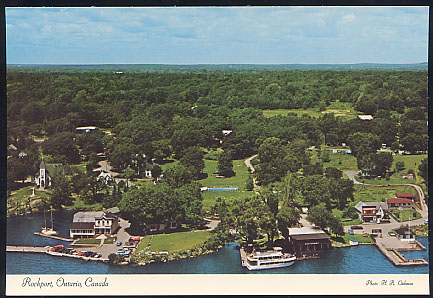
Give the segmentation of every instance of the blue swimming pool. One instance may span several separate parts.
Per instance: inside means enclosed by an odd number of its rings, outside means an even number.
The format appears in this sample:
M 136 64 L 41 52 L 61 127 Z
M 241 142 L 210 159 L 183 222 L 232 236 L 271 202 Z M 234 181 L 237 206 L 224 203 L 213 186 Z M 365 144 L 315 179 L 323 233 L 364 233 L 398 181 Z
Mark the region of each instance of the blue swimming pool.
M 206 190 L 213 191 L 236 191 L 239 189 L 237 188 L 209 188 Z

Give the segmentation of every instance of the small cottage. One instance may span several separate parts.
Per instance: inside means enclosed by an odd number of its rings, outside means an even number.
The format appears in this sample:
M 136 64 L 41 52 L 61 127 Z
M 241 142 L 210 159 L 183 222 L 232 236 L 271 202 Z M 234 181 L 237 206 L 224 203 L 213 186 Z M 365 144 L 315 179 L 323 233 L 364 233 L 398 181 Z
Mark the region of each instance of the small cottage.
M 404 198 L 391 198 L 387 200 L 388 208 L 391 209 L 397 209 L 408 208 L 412 208 L 412 200 Z
M 396 193 L 396 197 L 400 199 L 407 199 L 414 200 L 416 197 L 416 195 L 409 193 Z

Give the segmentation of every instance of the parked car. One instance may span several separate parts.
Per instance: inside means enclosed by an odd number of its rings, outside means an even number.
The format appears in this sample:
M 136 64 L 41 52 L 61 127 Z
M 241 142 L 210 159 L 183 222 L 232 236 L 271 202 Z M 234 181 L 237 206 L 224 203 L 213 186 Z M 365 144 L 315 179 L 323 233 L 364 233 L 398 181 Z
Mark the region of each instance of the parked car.
M 363 227 L 358 225 L 359 226 L 351 226 L 351 229 L 355 230 L 356 229 L 363 229 Z
M 428 219 L 424 221 L 424 224 L 428 224 Z
M 349 228 L 348 232 L 350 235 L 354 235 L 354 231 L 350 229 Z
M 368 233 L 367 232 L 363 232 L 362 234 L 364 237 L 368 236 Z
M 121 246 L 122 245 L 122 241 L 121 243 L 120 241 L 116 243 L 116 246 Z
M 392 231 L 388 232 L 389 235 L 393 237 L 397 235 L 396 234 L 395 232 L 390 232 Z

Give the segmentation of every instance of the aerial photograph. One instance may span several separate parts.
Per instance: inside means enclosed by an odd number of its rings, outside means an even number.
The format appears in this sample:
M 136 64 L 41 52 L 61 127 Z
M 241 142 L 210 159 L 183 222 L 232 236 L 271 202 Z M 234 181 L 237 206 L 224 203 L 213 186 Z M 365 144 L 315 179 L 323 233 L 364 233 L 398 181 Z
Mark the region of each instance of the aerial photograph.
M 7 222 L 6 275 L 119 274 L 202 274 L 264 275 L 339 274 L 429 274 L 428 209 L 428 7 L 166 7 L 6 8 L 7 98 Z

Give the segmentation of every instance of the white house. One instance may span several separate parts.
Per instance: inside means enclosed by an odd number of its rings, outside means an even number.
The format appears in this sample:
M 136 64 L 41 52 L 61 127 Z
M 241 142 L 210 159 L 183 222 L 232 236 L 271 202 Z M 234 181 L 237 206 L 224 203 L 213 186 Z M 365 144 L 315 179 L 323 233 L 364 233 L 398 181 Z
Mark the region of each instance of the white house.
M 95 126 L 87 126 L 83 127 L 78 127 L 74 130 L 76 130 L 76 133 L 81 133 L 85 132 L 88 133 L 88 132 L 96 130 L 98 128 Z
M 388 209 L 387 204 L 383 202 L 364 202 L 360 201 L 355 207 L 355 208 L 359 213 L 359 218 L 364 222 L 369 222 L 380 223 L 384 218 L 386 214 L 386 210 Z
M 108 172 L 104 170 L 101 170 L 100 174 L 98 175 L 96 179 L 99 181 L 100 180 L 102 180 L 107 184 L 113 181 L 113 179 L 112 175 Z
M 367 120 L 368 121 L 373 120 L 373 116 L 371 115 L 358 115 L 358 119 L 363 121 Z
M 70 227 L 70 238 L 91 238 L 101 234 L 105 234 L 112 235 L 116 232 L 119 226 L 119 218 L 115 215 L 107 212 L 101 211 L 94 211 L 90 212 L 78 212 L 74 214 L 73 221 Z

